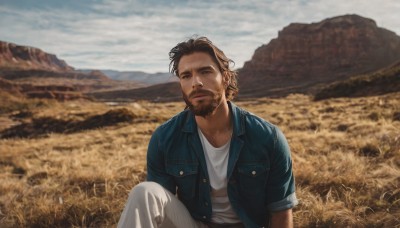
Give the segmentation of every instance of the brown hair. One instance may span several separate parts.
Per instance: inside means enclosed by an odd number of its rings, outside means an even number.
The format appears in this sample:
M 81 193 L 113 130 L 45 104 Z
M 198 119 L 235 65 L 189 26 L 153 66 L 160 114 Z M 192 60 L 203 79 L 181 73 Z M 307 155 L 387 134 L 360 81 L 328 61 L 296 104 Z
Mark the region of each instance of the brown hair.
M 197 52 L 203 52 L 209 54 L 216 64 L 218 65 L 219 69 L 227 83 L 226 92 L 226 96 L 227 100 L 231 100 L 238 94 L 237 72 L 230 69 L 230 65 L 235 63 L 230 59 L 206 37 L 199 37 L 197 38 L 190 38 L 189 40 L 179 43 L 169 52 L 170 64 L 170 72 L 174 74 L 179 77 L 178 67 L 180 60 L 184 55 L 188 55 Z

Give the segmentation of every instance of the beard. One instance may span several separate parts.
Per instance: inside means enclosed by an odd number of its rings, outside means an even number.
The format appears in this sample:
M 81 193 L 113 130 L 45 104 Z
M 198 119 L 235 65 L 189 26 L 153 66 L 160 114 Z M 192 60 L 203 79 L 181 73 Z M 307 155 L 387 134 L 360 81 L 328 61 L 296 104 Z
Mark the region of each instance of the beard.
M 193 91 L 188 95 L 187 95 L 182 91 L 183 98 L 188 108 L 192 111 L 194 115 L 199 116 L 205 117 L 213 113 L 217 107 L 221 104 L 222 96 L 222 90 L 216 91 L 218 92 L 213 92 L 209 90 L 202 89 L 198 89 Z M 211 96 L 211 99 L 206 99 L 198 101 L 196 105 L 190 102 L 190 99 L 197 95 L 198 93 L 210 96 Z

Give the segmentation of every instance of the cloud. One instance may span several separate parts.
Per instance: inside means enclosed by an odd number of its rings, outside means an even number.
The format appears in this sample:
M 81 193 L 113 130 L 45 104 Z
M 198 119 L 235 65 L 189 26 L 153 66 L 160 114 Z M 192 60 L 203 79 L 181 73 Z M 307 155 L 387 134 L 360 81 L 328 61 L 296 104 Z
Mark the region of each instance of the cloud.
M 34 46 L 55 54 L 77 68 L 90 68 L 126 70 L 141 70 L 149 72 L 168 71 L 168 52 L 171 47 L 194 34 L 206 35 L 236 62 L 236 67 L 241 67 L 245 61 L 249 60 L 257 47 L 267 43 L 278 35 L 278 31 L 293 22 L 311 23 L 320 21 L 326 18 L 345 14 L 354 13 L 374 19 L 379 25 L 400 34 L 400 21 L 397 15 L 400 10 L 400 3 L 393 0 L 382 1 L 368 0 L 363 1 L 359 0 L 290 0 L 286 1 L 270 0 L 263 1 L 253 0 L 210 1 L 176 0 L 172 1 L 150 0 L 143 1 L 135 0 L 122 1 L 118 0 L 63 1 L 59 0 L 41 0 L 29 5 L 29 0 L 18 0 L 0 4 L 0 39 L 24 45 Z

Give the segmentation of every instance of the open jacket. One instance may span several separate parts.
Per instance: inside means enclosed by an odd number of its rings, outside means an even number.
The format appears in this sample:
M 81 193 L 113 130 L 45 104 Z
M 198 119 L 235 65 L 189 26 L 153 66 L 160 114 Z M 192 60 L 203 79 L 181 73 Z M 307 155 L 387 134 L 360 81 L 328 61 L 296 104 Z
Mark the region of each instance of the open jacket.
M 254 115 L 236 106 L 233 102 L 228 102 L 233 122 L 233 132 L 231 140 L 227 172 L 228 183 L 227 190 L 228 196 L 233 208 L 246 227 L 262 227 L 268 225 L 268 216 L 270 212 L 283 210 L 291 208 L 297 204 L 290 151 L 286 138 L 277 127 Z M 185 110 L 158 127 L 152 136 L 149 144 L 147 156 L 147 180 L 157 182 L 172 193 L 177 195 L 189 211 L 193 218 L 206 222 L 210 221 L 212 214 L 209 179 L 204 153 L 197 129 L 197 125 L 193 113 L 189 110 Z

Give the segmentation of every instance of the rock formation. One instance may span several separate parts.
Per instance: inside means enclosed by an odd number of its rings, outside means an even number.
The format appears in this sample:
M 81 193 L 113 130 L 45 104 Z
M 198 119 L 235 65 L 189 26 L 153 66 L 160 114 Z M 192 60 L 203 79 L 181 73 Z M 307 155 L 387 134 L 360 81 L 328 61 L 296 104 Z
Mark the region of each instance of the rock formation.
M 4 68 L 19 69 L 27 69 L 31 70 L 34 69 L 39 70 L 62 71 L 71 71 L 74 69 L 65 62 L 65 61 L 58 59 L 56 55 L 47 53 L 37 48 L 18 45 L 11 43 L 0 41 L 0 67 L 4 69 Z
M 378 27 L 374 21 L 357 15 L 345 15 L 324 20 L 320 22 L 310 24 L 292 23 L 279 32 L 278 38 L 272 40 L 267 45 L 263 45 L 256 50 L 251 60 L 245 63 L 243 68 L 239 70 L 239 84 L 241 88 L 240 94 L 244 97 L 249 96 L 279 96 L 286 95 L 292 92 L 299 92 L 314 93 L 317 85 L 345 79 L 354 75 L 372 72 L 392 64 L 400 59 L 400 37 L 388 30 Z
M 61 100 L 79 99 L 87 97 L 82 93 L 100 90 L 108 90 L 118 88 L 138 88 L 137 83 L 113 81 L 99 70 L 93 70 L 85 72 L 77 71 L 72 67 L 68 65 L 65 61 L 58 59 L 55 55 L 47 53 L 37 48 L 22 46 L 11 43 L 0 41 L 0 91 L 6 92 L 10 94 L 30 98 L 47 98 Z

